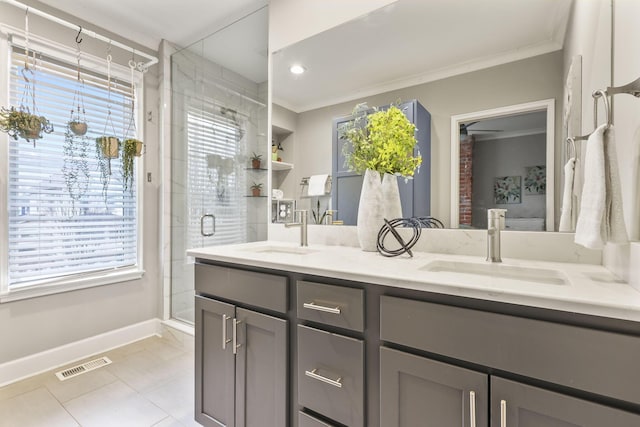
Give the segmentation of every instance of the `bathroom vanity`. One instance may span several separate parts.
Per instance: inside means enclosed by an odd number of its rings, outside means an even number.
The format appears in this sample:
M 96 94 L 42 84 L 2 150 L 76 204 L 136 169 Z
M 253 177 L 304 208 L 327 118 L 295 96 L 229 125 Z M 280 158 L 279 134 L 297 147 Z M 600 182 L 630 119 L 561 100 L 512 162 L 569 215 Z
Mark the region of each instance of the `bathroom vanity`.
M 627 427 L 640 425 L 640 370 L 637 366 L 640 349 L 640 292 L 618 282 L 601 266 L 507 260 L 497 270 L 475 257 L 419 253 L 412 258 L 389 259 L 354 248 L 327 246 L 298 247 L 288 243 L 260 242 L 249 244 L 191 250 L 189 254 L 196 257 L 196 419 L 205 426 L 398 426 L 594 426 Z

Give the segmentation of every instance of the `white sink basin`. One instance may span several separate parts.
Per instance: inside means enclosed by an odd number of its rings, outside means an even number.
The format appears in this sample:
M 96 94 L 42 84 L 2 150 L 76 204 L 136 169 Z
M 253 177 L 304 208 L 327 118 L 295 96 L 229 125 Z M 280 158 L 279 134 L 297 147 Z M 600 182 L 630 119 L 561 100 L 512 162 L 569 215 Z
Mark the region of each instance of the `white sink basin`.
M 419 269 L 432 272 L 442 272 L 459 274 L 488 276 L 516 281 L 552 285 L 567 285 L 569 284 L 565 276 L 562 272 L 550 269 L 516 266 L 497 263 L 479 263 L 459 261 L 435 260 Z
M 290 246 L 292 247 L 282 246 L 260 246 L 258 247 L 243 249 L 248 252 L 259 253 L 286 254 L 305 255 L 312 253 L 317 252 L 317 250 L 310 249 L 307 247 L 297 246 L 299 247 Z

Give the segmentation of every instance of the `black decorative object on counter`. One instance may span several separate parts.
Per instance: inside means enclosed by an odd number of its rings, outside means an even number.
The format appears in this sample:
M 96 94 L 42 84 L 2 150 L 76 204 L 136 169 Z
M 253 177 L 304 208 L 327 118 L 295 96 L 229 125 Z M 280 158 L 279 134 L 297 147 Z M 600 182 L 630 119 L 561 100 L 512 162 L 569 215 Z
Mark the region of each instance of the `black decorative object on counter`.
M 444 228 L 443 222 L 433 217 L 414 217 L 412 218 L 398 218 L 390 220 L 384 219 L 385 224 L 381 228 L 378 234 L 377 243 L 377 249 L 380 254 L 387 257 L 394 257 L 406 253 L 411 257 L 413 256 L 411 249 L 418 241 L 421 235 L 422 228 Z M 412 228 L 413 234 L 407 243 L 395 228 L 399 227 L 404 228 Z M 400 248 L 394 249 L 388 249 L 384 243 L 390 233 L 400 245 Z

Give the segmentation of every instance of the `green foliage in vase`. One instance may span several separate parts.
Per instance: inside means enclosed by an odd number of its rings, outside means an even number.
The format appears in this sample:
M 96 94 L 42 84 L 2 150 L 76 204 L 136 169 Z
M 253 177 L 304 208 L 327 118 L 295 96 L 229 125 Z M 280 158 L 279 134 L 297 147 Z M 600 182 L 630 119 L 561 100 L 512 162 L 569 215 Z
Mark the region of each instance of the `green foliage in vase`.
M 361 106 L 357 107 L 354 111 L 355 119 L 343 128 L 341 136 L 349 142 L 344 147 L 345 163 L 349 169 L 358 173 L 363 173 L 367 168 L 382 173 L 387 173 L 402 176 L 406 178 L 412 177 L 422 161 L 421 155 L 414 156 L 414 149 L 417 143 L 415 136 L 416 127 L 407 118 L 397 106 L 393 105 L 387 110 L 375 110 L 368 116 Z

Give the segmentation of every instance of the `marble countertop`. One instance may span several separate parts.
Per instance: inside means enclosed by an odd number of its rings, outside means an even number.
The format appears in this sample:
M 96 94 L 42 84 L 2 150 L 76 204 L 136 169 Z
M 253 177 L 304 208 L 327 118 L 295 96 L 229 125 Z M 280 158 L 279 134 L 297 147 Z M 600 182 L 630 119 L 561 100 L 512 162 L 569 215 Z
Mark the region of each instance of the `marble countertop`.
M 515 276 L 492 275 L 490 266 L 482 257 L 422 252 L 414 252 L 412 259 L 406 255 L 393 258 L 384 257 L 376 252 L 365 252 L 357 248 L 341 246 L 309 245 L 306 249 L 290 242 L 263 241 L 243 244 L 200 248 L 187 251 L 188 256 L 210 260 L 321 276 L 416 290 L 579 313 L 640 322 L 640 292 L 624 282 L 619 281 L 610 271 L 599 265 L 565 263 L 503 258 L 503 262 L 498 268 L 508 273 L 513 269 Z M 553 283 L 538 282 L 532 277 L 549 275 L 563 279 L 548 281 Z M 467 268 L 472 272 L 477 266 L 481 274 L 456 271 L 456 266 Z M 525 271 L 530 278 L 517 276 L 519 271 Z M 441 271 L 432 271 L 434 266 L 445 266 Z

